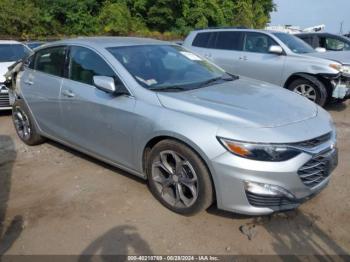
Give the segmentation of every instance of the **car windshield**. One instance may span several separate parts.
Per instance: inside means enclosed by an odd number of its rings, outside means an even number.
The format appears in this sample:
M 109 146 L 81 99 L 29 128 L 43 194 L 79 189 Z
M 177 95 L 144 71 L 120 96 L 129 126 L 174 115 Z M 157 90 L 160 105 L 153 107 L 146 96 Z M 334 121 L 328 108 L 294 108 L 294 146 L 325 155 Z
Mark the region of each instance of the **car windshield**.
M 302 40 L 292 35 L 285 33 L 272 33 L 280 40 L 293 52 L 298 54 L 311 53 L 315 52 L 315 50 L 309 45 Z
M 220 81 L 226 81 L 234 79 L 225 73 L 225 71 L 196 55 L 179 46 L 171 45 L 137 45 L 135 46 L 111 47 L 107 49 L 128 71 L 144 88 L 161 91 L 170 90 L 188 90 L 201 87 Z
M 0 62 L 8 62 L 17 61 L 25 57 L 30 54 L 30 50 L 25 46 L 21 44 L 0 44 Z

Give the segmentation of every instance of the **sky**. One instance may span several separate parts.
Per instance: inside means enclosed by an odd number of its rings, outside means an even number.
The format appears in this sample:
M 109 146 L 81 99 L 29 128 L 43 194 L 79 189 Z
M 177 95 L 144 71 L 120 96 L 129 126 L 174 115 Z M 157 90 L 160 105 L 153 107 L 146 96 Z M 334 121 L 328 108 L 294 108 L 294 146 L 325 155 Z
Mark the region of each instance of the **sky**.
M 284 25 L 289 24 L 299 26 L 302 28 L 310 27 L 315 25 L 324 24 L 326 25 L 325 31 L 333 33 L 340 33 L 340 25 L 343 21 L 343 33 L 348 33 L 350 30 L 350 0 L 274 0 L 274 2 L 277 6 L 277 12 L 273 12 L 271 15 L 271 21 L 270 25 Z

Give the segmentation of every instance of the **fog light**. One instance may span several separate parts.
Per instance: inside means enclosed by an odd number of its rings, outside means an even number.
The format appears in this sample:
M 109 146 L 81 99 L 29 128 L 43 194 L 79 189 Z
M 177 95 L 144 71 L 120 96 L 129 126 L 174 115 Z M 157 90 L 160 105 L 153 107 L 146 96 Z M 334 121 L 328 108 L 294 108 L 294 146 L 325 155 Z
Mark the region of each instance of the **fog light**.
M 292 193 L 285 189 L 279 186 L 261 183 L 247 181 L 244 182 L 245 190 L 247 191 L 254 194 L 266 196 L 273 196 L 286 197 L 290 199 L 294 199 L 295 197 Z

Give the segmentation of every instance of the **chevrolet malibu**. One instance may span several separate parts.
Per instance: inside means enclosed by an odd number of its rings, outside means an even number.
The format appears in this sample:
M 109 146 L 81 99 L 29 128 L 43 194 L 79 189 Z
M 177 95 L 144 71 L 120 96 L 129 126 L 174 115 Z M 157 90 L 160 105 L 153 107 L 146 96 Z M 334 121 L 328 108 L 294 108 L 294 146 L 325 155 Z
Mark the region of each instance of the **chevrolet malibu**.
M 336 134 L 332 120 L 327 112 L 307 99 L 277 86 L 228 74 L 216 65 L 178 45 L 155 40 L 135 38 L 103 38 L 74 39 L 56 42 L 38 48 L 19 68 L 11 92 L 15 99 L 13 106 L 13 122 L 20 139 L 28 145 L 38 145 L 48 138 L 54 140 L 125 170 L 148 181 L 149 190 L 164 206 L 177 213 L 190 215 L 204 210 L 214 203 L 221 209 L 239 213 L 257 215 L 295 208 L 322 190 L 329 182 L 331 173 L 337 164 Z

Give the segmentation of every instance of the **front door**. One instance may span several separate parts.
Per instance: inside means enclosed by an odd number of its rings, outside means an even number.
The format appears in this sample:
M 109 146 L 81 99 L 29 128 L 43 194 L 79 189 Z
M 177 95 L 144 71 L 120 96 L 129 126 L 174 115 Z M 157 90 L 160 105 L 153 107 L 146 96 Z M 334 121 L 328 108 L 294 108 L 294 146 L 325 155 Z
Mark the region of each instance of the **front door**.
M 133 116 L 135 101 L 133 97 L 124 95 L 120 96 L 104 92 L 93 85 L 93 76 L 98 75 L 114 77 L 116 82 L 120 81 L 119 79 L 103 58 L 92 50 L 84 47 L 72 46 L 69 52 L 69 68 L 68 79 L 64 79 L 60 96 L 62 115 L 66 131 L 65 134 L 65 140 L 78 147 L 95 155 L 119 164 L 130 167 L 130 160 L 132 157 L 132 138 L 129 131 L 133 129 L 135 122 Z
M 286 55 L 281 55 L 273 54 L 269 53 L 269 47 L 273 45 L 279 45 L 271 38 L 265 34 L 254 32 L 246 32 L 245 35 L 242 54 L 238 62 L 238 74 L 244 76 L 278 85 L 282 85 L 281 80 L 282 73 L 284 68 L 285 61 Z

